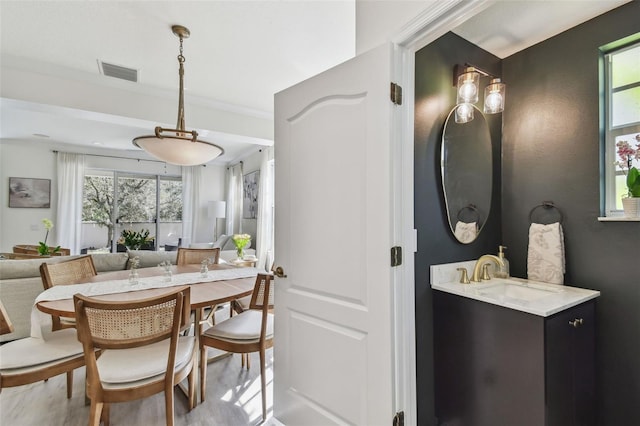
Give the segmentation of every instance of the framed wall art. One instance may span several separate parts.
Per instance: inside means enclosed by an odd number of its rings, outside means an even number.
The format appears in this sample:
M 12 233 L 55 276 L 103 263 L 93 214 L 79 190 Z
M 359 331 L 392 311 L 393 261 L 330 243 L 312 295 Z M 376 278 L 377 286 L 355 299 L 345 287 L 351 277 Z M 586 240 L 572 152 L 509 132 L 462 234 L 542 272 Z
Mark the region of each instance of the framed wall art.
M 256 219 L 257 217 L 258 202 L 259 182 L 259 170 L 244 175 L 243 184 L 243 219 Z
M 51 179 L 26 178 L 16 177 L 9 177 L 9 207 L 20 208 L 50 208 L 51 190 Z

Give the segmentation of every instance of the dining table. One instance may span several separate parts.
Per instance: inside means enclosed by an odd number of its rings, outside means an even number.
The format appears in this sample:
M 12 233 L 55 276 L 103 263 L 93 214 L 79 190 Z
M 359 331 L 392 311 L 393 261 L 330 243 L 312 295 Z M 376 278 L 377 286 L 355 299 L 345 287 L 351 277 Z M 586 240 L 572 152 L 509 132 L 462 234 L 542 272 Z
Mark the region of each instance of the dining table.
M 131 271 L 126 270 L 101 273 L 88 279 L 82 283 L 69 285 L 78 288 L 78 293 L 83 293 L 83 288 L 91 288 L 90 297 L 107 301 L 127 301 L 159 296 L 171 291 L 172 287 L 185 285 L 180 277 L 189 277 L 190 297 L 190 303 L 191 309 L 194 314 L 194 333 L 197 344 L 202 328 L 202 319 L 204 308 L 214 307 L 251 294 L 255 284 L 256 275 L 260 272 L 255 268 L 241 268 L 227 264 L 215 264 L 210 266 L 206 276 L 200 275 L 201 265 L 175 265 L 171 266 L 172 282 L 164 283 L 161 287 L 143 288 L 138 288 L 135 284 L 123 286 L 123 279 L 128 281 Z M 63 298 L 52 296 L 50 301 L 46 294 L 47 290 L 36 299 L 35 307 L 42 313 L 68 318 L 75 318 L 75 311 L 72 296 Z M 141 282 L 147 278 L 164 276 L 165 272 L 161 267 L 138 268 L 138 275 Z M 108 287 L 118 282 L 117 291 Z M 104 285 L 104 294 L 99 294 L 102 285 Z M 195 350 L 199 353 L 198 345 Z M 100 286 L 90 285 L 96 283 Z

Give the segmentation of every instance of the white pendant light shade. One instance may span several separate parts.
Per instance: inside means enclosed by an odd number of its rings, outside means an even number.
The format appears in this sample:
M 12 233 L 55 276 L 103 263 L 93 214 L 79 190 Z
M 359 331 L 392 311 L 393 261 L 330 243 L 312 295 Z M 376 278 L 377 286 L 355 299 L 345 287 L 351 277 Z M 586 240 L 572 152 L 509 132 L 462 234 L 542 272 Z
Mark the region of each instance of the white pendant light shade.
M 159 127 L 155 127 L 155 135 L 141 136 L 133 139 L 133 144 L 147 152 L 151 155 L 165 162 L 182 166 L 192 166 L 207 163 L 225 152 L 222 148 L 212 143 L 200 140 L 196 131 L 186 131 L 184 113 L 184 83 L 183 79 L 184 73 L 183 39 L 190 37 L 190 31 L 185 27 L 178 25 L 174 25 L 171 30 L 180 40 L 180 52 L 178 56 L 179 68 L 179 93 L 178 116 L 176 129 L 166 129 Z M 164 136 L 162 132 L 169 132 L 170 136 Z
M 479 94 L 479 85 L 480 75 L 473 67 L 465 68 L 465 72 L 458 77 L 457 88 L 457 104 L 469 103 L 474 104 L 478 102 Z
M 493 78 L 490 83 L 485 89 L 484 94 L 485 99 L 484 108 L 484 113 L 492 114 L 501 112 L 504 110 L 505 92 L 505 84 L 501 82 L 501 78 Z
M 190 166 L 204 164 L 214 159 L 223 153 L 223 149 L 213 144 L 198 140 L 194 142 L 192 138 L 175 136 L 164 136 L 158 137 L 149 135 L 138 137 L 133 140 L 134 145 L 138 146 L 153 156 L 168 163 L 183 166 Z

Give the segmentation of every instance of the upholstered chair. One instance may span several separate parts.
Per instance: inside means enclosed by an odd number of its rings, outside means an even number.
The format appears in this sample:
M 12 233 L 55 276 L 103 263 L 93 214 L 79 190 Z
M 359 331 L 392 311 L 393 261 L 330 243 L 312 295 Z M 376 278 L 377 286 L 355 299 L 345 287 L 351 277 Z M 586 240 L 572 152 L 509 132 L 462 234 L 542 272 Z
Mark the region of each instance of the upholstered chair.
M 200 381 L 202 402 L 206 398 L 207 346 L 234 353 L 247 354 L 255 352 L 259 352 L 260 362 L 261 393 L 262 399 L 262 418 L 266 420 L 266 379 L 265 375 L 266 361 L 266 349 L 273 347 L 273 314 L 269 312 L 273 307 L 273 276 L 268 274 L 258 274 L 248 309 L 213 326 L 202 333 L 200 337 Z
M 111 403 L 140 399 L 164 391 L 165 399 L 166 425 L 174 425 L 174 386 L 188 377 L 189 397 L 189 410 L 195 406 L 196 340 L 194 336 L 183 336 L 179 333 L 189 326 L 190 304 L 190 287 L 181 287 L 161 296 L 124 302 L 103 301 L 76 294 L 74 298 L 77 321 L 78 339 L 82 342 L 87 370 L 87 393 L 91 401 L 89 425 L 99 425 L 101 420 L 108 426 Z M 102 355 L 97 359 L 94 351 L 102 348 Z

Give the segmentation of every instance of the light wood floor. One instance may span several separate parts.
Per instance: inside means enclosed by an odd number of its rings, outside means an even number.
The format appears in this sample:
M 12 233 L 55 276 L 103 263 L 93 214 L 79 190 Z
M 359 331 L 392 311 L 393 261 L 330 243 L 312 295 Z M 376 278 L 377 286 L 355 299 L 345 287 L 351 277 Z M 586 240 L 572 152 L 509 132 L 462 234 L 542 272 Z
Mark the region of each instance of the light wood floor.
M 187 399 L 179 389 L 175 389 L 175 425 L 222 425 L 226 426 L 257 425 L 261 423 L 261 404 L 258 354 L 254 352 L 251 356 L 251 367 L 248 371 L 241 368 L 240 355 L 236 354 L 210 363 L 207 372 L 207 400 L 190 412 L 187 411 Z M 31 426 L 56 425 L 65 426 L 86 425 L 88 421 L 89 408 L 84 401 L 84 368 L 76 370 L 74 374 L 74 390 L 72 399 L 66 399 L 66 376 L 62 375 L 52 378 L 47 382 L 41 382 L 23 386 L 3 389 L 0 395 L 0 426 Z M 110 423 L 114 426 L 144 426 L 165 424 L 164 406 L 164 395 L 160 393 L 151 397 L 131 402 L 112 404 Z M 272 414 L 273 353 L 271 348 L 267 353 L 267 397 L 268 417 Z

